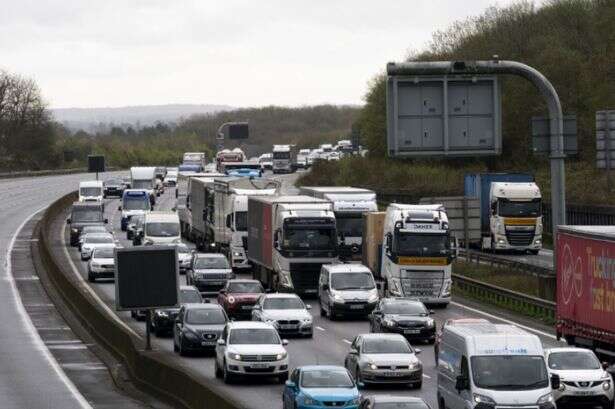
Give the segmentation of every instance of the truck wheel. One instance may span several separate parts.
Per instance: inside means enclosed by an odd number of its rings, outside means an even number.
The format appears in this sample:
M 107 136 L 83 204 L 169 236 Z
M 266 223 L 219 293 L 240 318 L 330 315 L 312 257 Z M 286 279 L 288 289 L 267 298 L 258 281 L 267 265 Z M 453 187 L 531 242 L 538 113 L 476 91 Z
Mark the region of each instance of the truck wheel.
M 529 249 L 529 253 L 533 255 L 538 255 L 540 250 L 538 249 L 534 250 L 534 249 L 530 250 Z

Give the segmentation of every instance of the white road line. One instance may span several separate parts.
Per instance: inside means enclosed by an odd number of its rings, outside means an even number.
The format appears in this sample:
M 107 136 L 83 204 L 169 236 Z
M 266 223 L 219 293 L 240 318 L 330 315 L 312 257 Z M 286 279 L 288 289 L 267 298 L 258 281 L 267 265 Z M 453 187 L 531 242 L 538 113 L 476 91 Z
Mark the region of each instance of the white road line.
M 471 307 L 465 306 L 456 302 L 451 301 L 450 304 L 484 316 L 501 321 L 505 323 L 514 325 L 536 334 L 541 335 L 548 338 L 556 340 L 557 339 L 555 335 L 539 330 L 517 323 L 517 322 L 502 318 L 489 313 L 487 313 Z
M 422 376 L 427 379 L 431 379 L 431 377 L 425 374 L 422 375 Z
M 316 326 L 315 328 L 321 331 L 327 331 L 325 329 L 319 326 Z
M 80 340 L 72 339 L 74 340 L 51 340 L 45 341 L 45 344 L 49 345 L 62 344 L 80 344 L 83 342 Z
M 29 334 L 37 350 L 41 352 L 62 383 L 63 383 L 82 409 L 92 409 L 92 407 L 67 376 L 44 343 L 33 323 L 26 311 L 14 280 L 9 280 L 15 306 L 22 323 Z M 11 259 L 13 247 L 19 234 L 27 222 L 47 207 L 43 207 L 30 215 L 24 220 L 16 230 L 12 237 L 6 252 L 6 260 L 5 264 L 7 277 L 13 277 Z
M 342 341 L 348 344 L 352 344 L 352 342 L 346 339 L 343 339 Z
M 48 345 L 49 350 L 84 350 L 88 349 L 86 345 L 74 345 L 76 344 L 69 345 L 65 345 L 58 344 L 54 345 Z
M 100 298 L 94 291 L 85 281 L 79 272 L 78 268 L 73 261 L 67 248 L 66 241 L 66 229 L 62 226 L 61 239 L 61 245 L 70 265 L 72 270 L 75 275 L 80 281 L 82 285 L 88 292 L 110 315 L 116 322 L 136 337 L 142 340 L 142 337 L 138 334 L 115 314 L 115 312 L 110 309 L 105 302 L 103 302 Z

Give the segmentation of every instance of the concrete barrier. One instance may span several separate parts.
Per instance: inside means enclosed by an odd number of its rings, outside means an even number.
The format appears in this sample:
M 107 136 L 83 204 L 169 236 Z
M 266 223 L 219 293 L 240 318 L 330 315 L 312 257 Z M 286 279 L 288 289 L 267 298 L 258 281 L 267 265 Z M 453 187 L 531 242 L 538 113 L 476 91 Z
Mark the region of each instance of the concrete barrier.
M 69 271 L 67 266 L 57 261 L 52 250 L 52 223 L 77 199 L 77 192 L 72 192 L 53 203 L 45 212 L 39 224 L 39 256 L 52 284 L 80 322 L 101 345 L 123 364 L 137 387 L 179 408 L 192 409 L 237 409 L 242 407 L 239 403 L 213 389 L 208 379 L 189 369 L 180 366 L 177 360 L 171 355 L 165 352 L 143 350 L 143 342 L 130 333 L 126 328 L 118 323 L 116 317 L 97 300 L 85 286 L 89 285 L 80 277 Z

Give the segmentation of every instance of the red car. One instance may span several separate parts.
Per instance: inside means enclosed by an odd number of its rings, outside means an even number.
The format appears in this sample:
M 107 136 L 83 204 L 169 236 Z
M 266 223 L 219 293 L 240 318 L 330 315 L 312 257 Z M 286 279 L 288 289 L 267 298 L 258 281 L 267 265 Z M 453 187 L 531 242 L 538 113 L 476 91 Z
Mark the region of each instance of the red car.
M 489 320 L 477 318 L 461 318 L 459 319 L 449 319 L 445 321 L 442 325 L 441 330 L 436 333 L 436 337 L 434 345 L 434 353 L 436 365 L 438 365 L 439 344 L 441 340 L 442 334 L 446 326 L 452 326 L 464 325 L 477 324 L 490 324 Z
M 251 320 L 252 310 L 259 296 L 265 292 L 264 288 L 258 280 L 238 279 L 232 279 L 227 281 L 226 285 L 220 290 L 218 297 L 218 303 L 222 306 L 229 317 Z

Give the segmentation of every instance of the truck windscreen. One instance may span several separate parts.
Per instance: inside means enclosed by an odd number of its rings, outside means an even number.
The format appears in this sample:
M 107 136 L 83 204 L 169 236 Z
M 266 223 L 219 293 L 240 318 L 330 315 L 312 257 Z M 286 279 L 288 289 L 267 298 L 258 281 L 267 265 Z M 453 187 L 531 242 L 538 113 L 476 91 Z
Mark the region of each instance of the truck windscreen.
M 511 355 L 513 356 L 475 356 L 471 358 L 471 364 L 474 383 L 477 387 L 486 389 L 499 390 L 532 390 L 547 387 L 549 383 L 546 366 L 542 356 Z
M 133 189 L 152 189 L 153 185 L 153 184 L 152 180 L 132 180 L 131 187 Z
M 335 229 L 331 227 L 296 226 L 287 225 L 284 234 L 284 239 L 282 245 L 286 250 L 327 250 L 335 248 L 336 244 L 336 238 Z
M 363 221 L 361 213 L 353 214 L 344 214 L 336 213 L 336 222 L 337 228 L 339 233 L 341 233 L 346 237 L 362 237 L 363 231 Z
M 541 214 L 541 203 L 539 200 L 533 201 L 512 201 L 499 199 L 499 204 L 498 215 L 505 217 L 539 217 Z
M 277 159 L 290 159 L 290 152 L 274 152 L 273 155 L 273 159 L 279 160 Z
M 239 212 L 235 212 L 235 230 L 238 231 L 247 231 L 247 211 L 237 211 Z
M 150 203 L 148 197 L 145 195 L 142 196 L 125 196 L 123 200 L 123 207 L 122 205 L 123 210 L 150 210 Z
M 394 244 L 394 251 L 398 256 L 445 256 L 449 254 L 450 246 L 448 235 L 444 234 L 428 234 L 406 233 L 398 232 Z
M 77 209 L 73 209 L 72 213 L 71 218 L 72 223 L 87 222 L 99 222 L 103 220 L 103 215 L 101 210 L 97 208 L 89 208 L 91 209 L 83 208 L 79 208 Z

